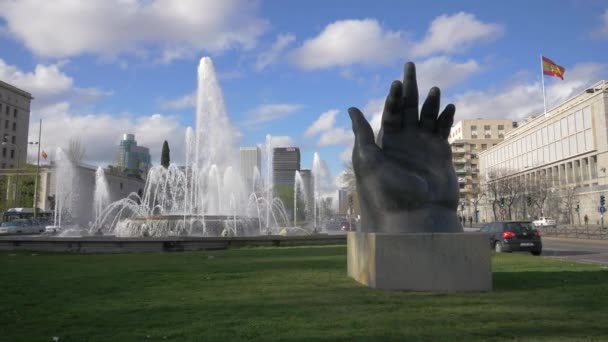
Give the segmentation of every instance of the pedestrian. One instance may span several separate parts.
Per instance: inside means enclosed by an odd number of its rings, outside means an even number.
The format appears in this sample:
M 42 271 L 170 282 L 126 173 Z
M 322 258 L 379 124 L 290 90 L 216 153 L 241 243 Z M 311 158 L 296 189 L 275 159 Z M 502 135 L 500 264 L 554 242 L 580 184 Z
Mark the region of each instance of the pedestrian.
M 469 216 L 469 224 L 472 229 L 472 223 L 473 219 L 472 216 Z
M 585 225 L 589 225 L 588 224 L 589 219 L 587 214 L 585 214 L 584 219 Z

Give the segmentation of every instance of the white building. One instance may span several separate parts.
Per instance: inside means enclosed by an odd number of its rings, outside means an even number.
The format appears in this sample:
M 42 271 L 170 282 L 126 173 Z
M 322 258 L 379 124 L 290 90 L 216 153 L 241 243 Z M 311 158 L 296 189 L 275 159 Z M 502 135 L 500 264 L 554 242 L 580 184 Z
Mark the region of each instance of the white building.
M 546 115 L 539 115 L 521 123 L 518 128 L 507 133 L 503 141 L 495 146 L 479 153 L 481 175 L 486 184 L 491 184 L 501 179 L 514 181 L 522 187 L 521 198 L 514 205 L 513 218 L 532 218 L 542 214 L 554 216 L 563 223 L 574 219 L 574 223 L 578 223 L 578 214 L 582 217 L 587 214 L 591 223 L 596 223 L 600 217 L 598 209 L 600 195 L 608 195 L 608 180 L 606 172 L 608 165 L 608 81 L 601 81 L 579 94 L 548 111 Z M 537 207 L 527 205 L 527 196 L 534 197 L 530 190 L 543 183 L 549 192 L 547 199 Z M 488 222 L 495 219 L 490 204 L 481 211 L 482 219 Z M 581 211 L 577 214 L 574 209 L 578 204 Z M 539 212 L 542 206 L 544 213 Z
M 261 151 L 259 147 L 240 147 L 240 169 L 242 178 L 248 189 L 253 189 L 254 183 L 254 175 L 257 168 L 258 177 L 261 170 Z

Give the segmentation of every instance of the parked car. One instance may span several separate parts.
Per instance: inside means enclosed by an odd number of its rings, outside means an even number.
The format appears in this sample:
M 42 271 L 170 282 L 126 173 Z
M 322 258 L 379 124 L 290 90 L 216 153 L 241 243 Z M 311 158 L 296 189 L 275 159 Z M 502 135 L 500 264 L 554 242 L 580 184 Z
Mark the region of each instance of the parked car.
M 540 255 L 542 252 L 542 242 L 540 234 L 531 221 L 507 221 L 503 222 L 496 222 L 485 224 L 479 231 L 488 234 L 490 245 L 497 253 L 519 251 L 527 251 L 534 255 Z
M 29 219 L 18 219 L 8 222 L 3 222 L 0 226 L 0 234 L 33 234 L 44 233 L 45 229 L 37 220 Z
M 541 226 L 555 226 L 556 224 L 556 220 L 553 219 L 548 217 L 541 217 L 537 220 L 533 221 L 533 224 L 538 227 Z
M 350 231 L 351 229 L 350 223 L 347 221 L 342 221 L 340 224 L 340 230 L 343 231 Z

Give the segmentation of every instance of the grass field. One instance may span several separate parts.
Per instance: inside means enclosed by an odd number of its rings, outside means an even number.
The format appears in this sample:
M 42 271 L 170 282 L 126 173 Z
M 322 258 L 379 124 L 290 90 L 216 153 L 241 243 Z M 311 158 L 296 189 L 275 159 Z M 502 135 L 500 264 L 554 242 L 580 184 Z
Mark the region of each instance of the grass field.
M 286 340 L 391 340 L 410 341 L 537 340 L 541 341 L 608 340 L 608 270 L 596 266 L 577 264 L 517 254 L 493 256 L 494 292 L 479 294 L 426 294 L 372 290 L 358 284 L 346 276 L 345 246 L 320 247 L 231 249 L 224 251 L 185 253 L 103 255 L 81 255 L 14 253 L 0 253 L 0 341 L 51 341 L 55 335 L 61 341 L 117 341 Z

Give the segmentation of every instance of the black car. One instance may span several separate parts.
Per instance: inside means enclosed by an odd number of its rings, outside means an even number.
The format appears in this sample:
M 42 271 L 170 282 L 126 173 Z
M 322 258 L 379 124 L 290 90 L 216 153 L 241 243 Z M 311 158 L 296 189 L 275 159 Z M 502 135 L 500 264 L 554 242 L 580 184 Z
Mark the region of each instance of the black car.
M 479 231 L 489 234 L 490 246 L 498 253 L 504 252 L 521 251 L 528 251 L 535 255 L 540 255 L 542 252 L 542 243 L 540 233 L 530 221 L 507 221 L 503 222 L 496 222 L 485 224 Z

